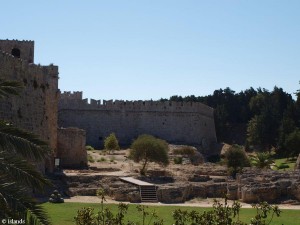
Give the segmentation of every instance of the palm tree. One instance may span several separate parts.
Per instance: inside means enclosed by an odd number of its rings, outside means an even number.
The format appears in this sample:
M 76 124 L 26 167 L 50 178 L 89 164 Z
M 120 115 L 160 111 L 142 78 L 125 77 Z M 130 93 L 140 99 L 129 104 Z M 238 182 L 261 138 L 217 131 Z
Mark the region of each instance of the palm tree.
M 42 175 L 31 162 L 42 162 L 46 157 L 50 155 L 51 151 L 45 142 L 38 139 L 36 135 L 17 128 L 10 123 L 0 120 L 0 218 L 11 219 L 24 219 L 26 224 L 47 225 L 51 224 L 50 220 L 44 210 L 31 195 L 29 191 L 43 191 L 47 185 L 51 183 L 46 179 Z M 0 98 L 4 98 L 11 94 L 16 95 L 22 87 L 20 83 L 13 81 L 8 81 L 0 80 Z
M 256 167 L 258 168 L 265 169 L 263 168 L 267 169 L 271 168 L 271 166 L 274 162 L 275 161 L 271 158 L 271 154 L 267 152 L 257 152 L 255 156 L 251 156 L 251 164 Z

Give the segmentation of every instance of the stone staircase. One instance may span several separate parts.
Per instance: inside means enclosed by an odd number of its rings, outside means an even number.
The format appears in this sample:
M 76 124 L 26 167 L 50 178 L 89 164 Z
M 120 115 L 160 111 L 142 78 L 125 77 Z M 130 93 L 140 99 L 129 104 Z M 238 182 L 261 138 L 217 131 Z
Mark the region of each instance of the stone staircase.
M 149 185 L 145 186 L 139 186 L 141 199 L 141 202 L 158 202 L 157 193 L 157 189 L 155 185 Z

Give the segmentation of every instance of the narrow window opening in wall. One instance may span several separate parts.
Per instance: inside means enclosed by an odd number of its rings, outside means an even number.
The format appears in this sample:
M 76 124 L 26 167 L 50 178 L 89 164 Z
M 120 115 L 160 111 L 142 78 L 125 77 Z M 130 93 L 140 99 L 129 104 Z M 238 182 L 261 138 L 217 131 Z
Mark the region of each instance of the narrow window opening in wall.
M 204 126 L 206 126 L 206 122 L 205 121 Z
M 35 80 L 34 79 L 33 84 L 34 89 L 37 89 L 38 87 L 37 81 Z
M 143 105 L 145 105 L 145 102 L 143 102 Z
M 99 136 L 99 140 L 103 140 L 103 137 L 101 136 Z
M 17 58 L 20 58 L 21 53 L 19 49 L 17 48 L 13 48 L 11 52 L 12 55 Z
M 23 118 L 20 107 L 17 111 L 18 116 L 21 120 Z
M 162 125 L 165 125 L 165 122 L 163 122 Z

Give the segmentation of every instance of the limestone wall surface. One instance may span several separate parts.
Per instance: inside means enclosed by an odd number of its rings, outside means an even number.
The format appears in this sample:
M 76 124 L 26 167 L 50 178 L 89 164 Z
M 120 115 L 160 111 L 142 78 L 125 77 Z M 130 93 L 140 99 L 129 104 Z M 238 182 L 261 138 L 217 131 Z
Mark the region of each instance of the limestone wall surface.
M 10 96 L 0 101 L 0 118 L 11 122 L 16 126 L 32 132 L 39 135 L 43 140 L 47 141 L 52 149 L 56 152 L 57 138 L 57 115 L 58 93 L 58 66 L 40 66 L 33 64 L 29 64 L 28 61 L 20 58 L 16 58 L 0 49 L 0 78 L 7 80 L 15 80 L 23 83 L 24 89 L 20 92 L 20 96 Z M 48 162 L 46 166 L 48 170 L 52 170 L 52 162 Z
M 60 160 L 60 165 L 64 168 L 82 168 L 86 166 L 87 166 L 87 152 L 85 147 L 86 143 L 86 133 L 84 130 L 76 128 L 71 127 L 69 128 L 59 128 L 58 131 L 58 144 L 57 146 L 58 150 L 57 157 L 59 157 L 61 161 Z
M 170 143 L 181 144 L 185 144 L 197 146 L 202 146 L 204 149 L 209 147 L 209 144 L 216 141 L 215 127 L 213 113 L 213 109 L 201 103 L 179 102 L 140 101 L 102 101 L 90 99 L 90 104 L 87 99 L 82 99 L 82 92 L 68 92 L 60 94 L 59 107 L 59 127 L 65 127 L 74 126 L 86 130 L 87 144 L 91 145 L 97 148 L 103 147 L 103 141 L 111 132 L 115 133 L 121 145 L 129 145 L 139 134 L 150 134 L 160 138 L 164 139 Z

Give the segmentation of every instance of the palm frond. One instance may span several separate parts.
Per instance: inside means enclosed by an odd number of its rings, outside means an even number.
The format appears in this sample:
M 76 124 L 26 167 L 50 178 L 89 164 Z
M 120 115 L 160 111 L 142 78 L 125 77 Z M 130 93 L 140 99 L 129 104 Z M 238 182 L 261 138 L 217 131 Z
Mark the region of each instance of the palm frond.
M 42 206 L 36 204 L 31 207 L 31 208 L 27 210 L 26 220 L 28 224 L 33 225 L 51 225 L 51 221 L 48 215 L 45 210 L 44 210 Z
M 17 153 L 28 159 L 41 160 L 45 159 L 47 157 L 51 154 L 51 149 L 47 145 L 47 143 L 41 140 L 35 135 L 31 133 L 15 127 L 9 124 L 4 121 L 0 121 L 0 148 L 3 150 Z
M 35 167 L 26 160 L 14 154 L 10 154 L 6 152 L 2 151 L 0 151 L 0 173 L 5 174 L 7 177 L 6 181 L 7 180 L 15 181 L 17 183 L 23 186 L 25 186 L 31 188 L 35 188 L 35 189 L 40 191 L 44 191 L 45 186 L 51 186 L 51 182 L 44 177 L 41 173 L 37 171 Z
M 23 87 L 22 83 L 15 81 L 5 81 L 1 79 L 0 80 L 0 98 L 7 97 L 10 95 L 19 95 L 19 94 Z
M 21 218 L 26 220 L 26 224 L 47 225 L 51 225 L 51 222 L 47 214 L 43 209 L 42 206 L 38 205 L 36 201 L 26 193 L 29 193 L 26 189 L 20 186 L 15 183 L 3 183 L 0 178 L 0 193 L 5 199 L 8 205 L 4 211 L 0 210 L 0 218 Z

